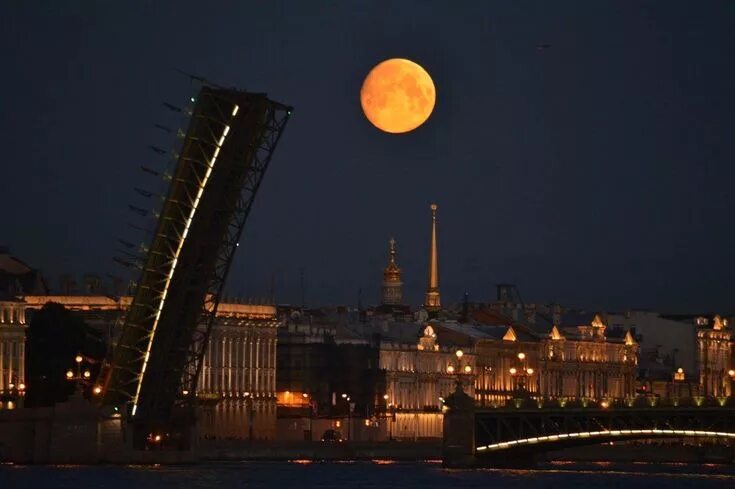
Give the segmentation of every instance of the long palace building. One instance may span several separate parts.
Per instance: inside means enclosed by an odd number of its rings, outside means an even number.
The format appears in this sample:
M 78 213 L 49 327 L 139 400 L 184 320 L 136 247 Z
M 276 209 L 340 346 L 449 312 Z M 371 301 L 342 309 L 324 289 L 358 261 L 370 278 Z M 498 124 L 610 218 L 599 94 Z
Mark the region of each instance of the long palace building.
M 204 359 L 198 386 L 200 405 L 199 431 L 202 437 L 213 438 L 270 439 L 275 437 L 276 415 L 276 333 L 278 322 L 275 306 L 232 303 L 220 303 L 217 318 Z M 0 394 L 5 396 L 25 386 L 25 332 L 35 312 L 49 302 L 57 303 L 78 314 L 90 325 L 102 333 L 111 345 L 115 340 L 116 325 L 130 304 L 130 297 L 121 297 L 118 301 L 106 296 L 86 295 L 26 295 L 0 301 Z M 13 407 L 12 401 L 6 402 L 4 408 Z

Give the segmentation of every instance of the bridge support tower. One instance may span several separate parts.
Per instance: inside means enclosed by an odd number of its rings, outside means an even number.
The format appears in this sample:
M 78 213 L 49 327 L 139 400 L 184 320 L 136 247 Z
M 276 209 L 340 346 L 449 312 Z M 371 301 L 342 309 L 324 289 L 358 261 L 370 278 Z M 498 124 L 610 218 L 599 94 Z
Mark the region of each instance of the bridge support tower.
M 443 437 L 442 452 L 443 466 L 449 468 L 468 468 L 476 466 L 475 447 L 475 413 L 474 400 L 464 392 L 461 382 L 458 381 L 454 392 L 445 399 L 445 411 L 443 419 Z

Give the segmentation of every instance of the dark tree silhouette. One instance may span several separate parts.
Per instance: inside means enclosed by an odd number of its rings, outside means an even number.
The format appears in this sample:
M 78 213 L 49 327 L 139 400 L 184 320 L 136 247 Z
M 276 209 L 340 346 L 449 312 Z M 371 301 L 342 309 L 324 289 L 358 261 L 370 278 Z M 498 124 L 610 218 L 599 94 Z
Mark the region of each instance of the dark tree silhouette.
M 80 318 L 60 304 L 49 302 L 41 310 L 34 314 L 26 336 L 26 378 L 27 384 L 25 402 L 25 407 L 50 406 L 57 402 L 65 401 L 74 390 L 74 383 L 67 380 L 65 374 L 69 369 L 76 373 L 75 355 L 81 354 L 84 359 L 83 370 L 91 370 L 90 380 L 96 378 L 101 362 L 105 354 L 105 345 L 99 333 L 88 325 Z

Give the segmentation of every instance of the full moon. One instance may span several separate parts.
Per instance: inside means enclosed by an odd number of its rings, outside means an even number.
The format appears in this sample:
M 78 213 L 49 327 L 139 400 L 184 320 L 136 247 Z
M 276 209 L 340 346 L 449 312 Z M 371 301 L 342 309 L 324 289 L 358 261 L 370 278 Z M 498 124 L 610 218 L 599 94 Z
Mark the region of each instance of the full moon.
M 435 103 L 435 86 L 429 74 L 418 64 L 406 59 L 394 58 L 382 62 L 373 68 L 364 80 L 360 93 L 362 109 L 369 121 L 378 128 L 389 133 L 403 133 L 411 131 L 423 124 L 432 113 Z

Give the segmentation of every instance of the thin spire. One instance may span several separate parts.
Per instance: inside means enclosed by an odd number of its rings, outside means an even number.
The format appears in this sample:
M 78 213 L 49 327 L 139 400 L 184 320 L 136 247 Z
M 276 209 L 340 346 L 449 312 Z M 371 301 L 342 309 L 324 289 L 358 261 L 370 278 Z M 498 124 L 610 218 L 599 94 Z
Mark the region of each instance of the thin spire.
M 428 284 L 424 306 L 428 311 L 435 311 L 441 309 L 441 303 L 439 291 L 438 253 L 437 246 L 436 214 L 438 207 L 436 204 L 431 204 L 430 207 L 432 214 L 432 225 L 430 251 L 429 263 Z

